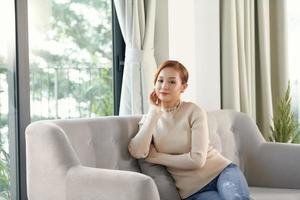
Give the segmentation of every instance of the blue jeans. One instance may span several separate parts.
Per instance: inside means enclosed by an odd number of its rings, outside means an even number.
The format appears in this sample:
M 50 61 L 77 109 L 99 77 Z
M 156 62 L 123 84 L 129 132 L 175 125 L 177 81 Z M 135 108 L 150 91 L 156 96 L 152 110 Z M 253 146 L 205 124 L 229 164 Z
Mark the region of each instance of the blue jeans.
M 197 192 L 185 199 L 183 200 L 248 200 L 250 199 L 249 194 L 248 185 L 245 178 L 243 174 L 240 170 L 239 167 L 232 163 L 231 163 L 214 179 L 204 187 Z

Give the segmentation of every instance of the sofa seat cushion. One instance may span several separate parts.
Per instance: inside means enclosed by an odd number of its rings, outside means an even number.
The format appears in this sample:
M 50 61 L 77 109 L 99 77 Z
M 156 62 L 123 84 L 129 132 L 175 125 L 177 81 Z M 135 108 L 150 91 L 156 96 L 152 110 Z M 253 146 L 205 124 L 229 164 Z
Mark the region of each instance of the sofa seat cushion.
M 258 187 L 250 187 L 250 189 L 251 197 L 256 200 L 300 200 L 300 190 L 294 189 L 273 188 Z

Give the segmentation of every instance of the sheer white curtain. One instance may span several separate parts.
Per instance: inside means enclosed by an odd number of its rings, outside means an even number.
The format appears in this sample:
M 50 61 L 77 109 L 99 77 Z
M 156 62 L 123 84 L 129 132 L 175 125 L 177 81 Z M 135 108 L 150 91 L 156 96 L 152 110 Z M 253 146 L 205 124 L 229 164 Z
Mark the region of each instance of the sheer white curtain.
M 221 0 L 221 66 L 222 88 L 222 108 L 235 110 L 247 113 L 255 119 L 259 127 L 266 139 L 268 139 L 273 116 L 273 110 L 279 99 L 286 89 L 288 81 L 288 75 L 286 37 L 286 9 L 285 0 Z
M 148 97 L 153 87 L 153 79 L 156 68 L 156 62 L 154 56 L 154 32 L 155 24 L 156 4 L 156 0 L 114 0 L 117 14 L 123 36 L 126 44 L 125 57 L 125 62 L 121 94 L 120 107 L 119 115 L 138 114 L 145 113 L 148 109 Z

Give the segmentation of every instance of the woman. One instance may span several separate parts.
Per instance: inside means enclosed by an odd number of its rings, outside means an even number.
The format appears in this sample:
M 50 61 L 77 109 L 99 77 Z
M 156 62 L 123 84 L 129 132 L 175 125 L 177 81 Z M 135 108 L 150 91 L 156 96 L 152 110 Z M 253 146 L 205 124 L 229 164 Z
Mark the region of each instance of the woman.
M 187 87 L 188 73 L 185 67 L 177 61 L 165 61 L 159 68 L 156 73 L 154 83 L 155 87 L 149 98 L 151 105 L 148 114 L 143 117 L 140 123 L 140 128 L 137 134 L 130 142 L 128 148 L 131 155 L 138 159 L 144 159 L 148 162 L 157 164 L 164 165 L 173 177 L 177 188 L 182 199 L 189 200 L 216 200 L 220 199 L 227 200 L 233 200 L 238 199 L 244 200 L 249 199 L 249 193 L 247 183 L 242 173 L 237 166 L 223 156 L 209 144 L 209 136 L 206 112 L 194 103 L 181 101 L 180 97 Z

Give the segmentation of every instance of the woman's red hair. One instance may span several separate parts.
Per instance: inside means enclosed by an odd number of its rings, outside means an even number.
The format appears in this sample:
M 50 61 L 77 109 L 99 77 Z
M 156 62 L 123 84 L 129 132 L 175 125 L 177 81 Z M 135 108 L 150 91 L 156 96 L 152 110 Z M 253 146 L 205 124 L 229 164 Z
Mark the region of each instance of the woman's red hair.
M 171 68 L 176 70 L 180 73 L 180 77 L 182 82 L 182 84 L 184 84 L 188 82 L 188 77 L 189 77 L 187 69 L 179 62 L 174 60 L 167 60 L 160 65 L 155 74 L 154 84 L 154 86 L 158 78 L 159 73 L 165 68 Z

